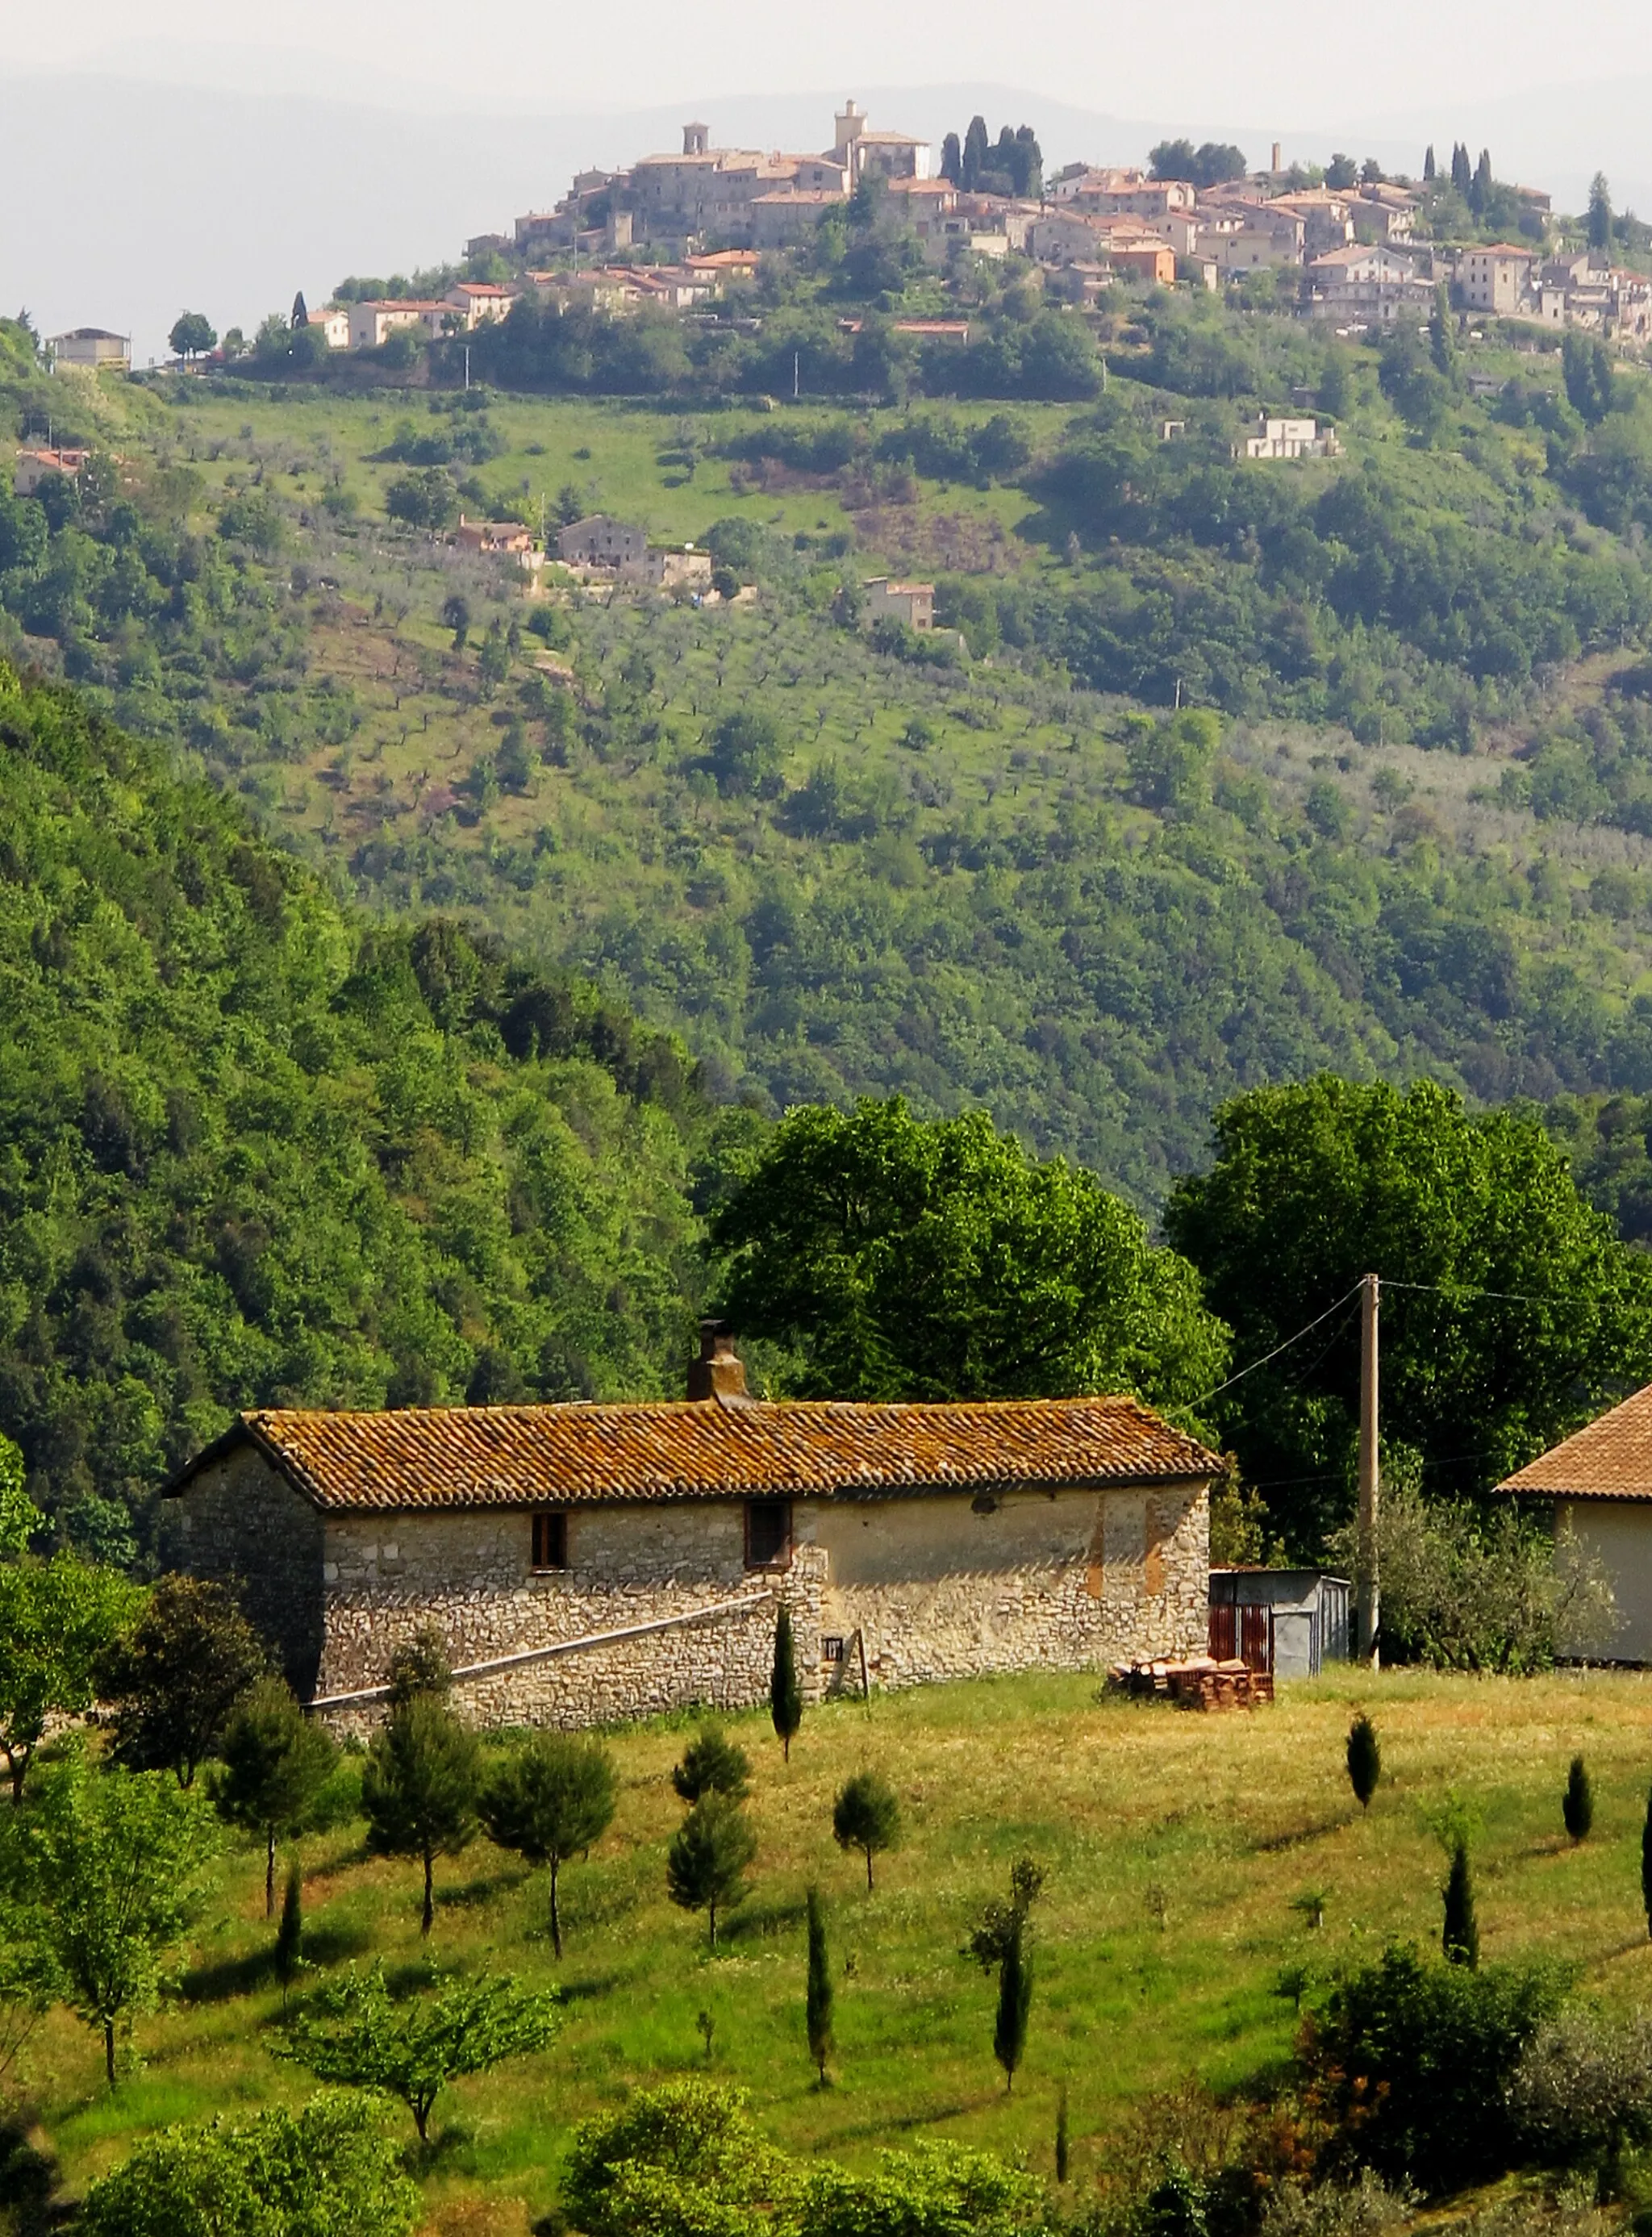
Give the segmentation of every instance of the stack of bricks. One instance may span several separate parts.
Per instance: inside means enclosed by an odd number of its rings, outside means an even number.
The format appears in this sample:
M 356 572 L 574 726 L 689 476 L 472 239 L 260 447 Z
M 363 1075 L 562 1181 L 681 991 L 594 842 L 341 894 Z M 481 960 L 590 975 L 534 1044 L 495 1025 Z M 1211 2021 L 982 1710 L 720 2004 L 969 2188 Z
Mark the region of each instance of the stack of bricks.
M 1219 1660 L 1206 1656 L 1179 1661 L 1157 1660 L 1116 1666 L 1109 1673 L 1110 1683 L 1133 1694 L 1168 1699 L 1178 1706 L 1205 1710 L 1251 1707 L 1274 1699 L 1272 1673 L 1253 1670 L 1239 1659 Z

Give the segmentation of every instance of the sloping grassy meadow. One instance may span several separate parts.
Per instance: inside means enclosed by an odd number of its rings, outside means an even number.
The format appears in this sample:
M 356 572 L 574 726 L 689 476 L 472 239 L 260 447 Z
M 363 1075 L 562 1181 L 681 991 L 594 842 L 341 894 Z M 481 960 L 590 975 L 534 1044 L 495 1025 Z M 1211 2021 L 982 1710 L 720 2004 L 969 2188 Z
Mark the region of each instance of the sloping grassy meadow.
M 1652 2002 L 1652 1953 L 1640 1896 L 1640 1838 L 1652 1769 L 1652 1678 L 1597 1672 L 1519 1681 L 1352 1673 L 1285 1687 L 1271 1711 L 1207 1717 L 1100 1698 L 1091 1676 L 1032 1676 L 927 1689 L 810 1712 L 787 1767 L 763 1716 L 730 1720 L 756 1765 L 751 1810 L 761 1842 L 750 1895 L 709 1955 L 704 1923 L 667 1902 L 663 1854 L 681 1811 L 668 1778 L 689 1726 L 663 1722 L 613 1735 L 622 1787 L 615 1823 L 589 1861 L 565 1871 L 566 1963 L 552 1963 L 543 1878 L 482 1842 L 439 1866 L 436 1958 L 563 1985 L 565 2024 L 548 2053 L 454 2087 L 438 2103 L 425 2179 L 433 2232 L 521 2233 L 555 2204 L 562 2152 L 575 2122 L 664 2076 L 700 2070 L 748 2089 L 763 2129 L 786 2148 L 865 2164 L 879 2148 L 935 2138 L 987 2148 L 1050 2172 L 1056 2089 L 1070 2087 L 1075 2181 L 1083 2193 L 1145 2100 L 1197 2078 L 1221 2091 L 1262 2076 L 1288 2055 L 1295 2019 L 1280 1974 L 1361 1962 L 1393 1937 L 1437 1938 L 1443 1864 L 1430 1818 L 1452 1795 L 1479 1820 L 1475 1851 L 1484 1962 L 1543 1951 L 1576 1965 L 1583 1990 L 1616 2009 Z M 109 2095 L 97 2042 L 66 2013 L 54 2013 L 25 2055 L 36 2144 L 54 2155 L 70 2194 L 157 2125 L 302 2097 L 310 2078 L 273 2057 L 281 2002 L 268 1968 L 260 1855 L 244 1848 L 221 1860 L 180 1994 L 136 2029 L 143 2067 Z M 366 1858 L 359 1822 L 305 1844 L 306 1904 L 313 1984 L 353 1958 L 414 1978 L 421 1962 L 416 1865 Z M 959 1953 L 969 1930 L 1023 1851 L 1049 1875 L 1036 1915 L 1037 1980 L 1026 2063 L 1010 2096 L 991 2055 L 994 1984 Z M 876 1892 L 830 1836 L 833 1792 L 864 1764 L 892 1778 L 905 1813 L 904 1845 L 879 1862 Z M 826 1891 L 838 1995 L 833 2087 L 815 2087 L 803 2036 L 804 1893 L 812 1880 Z M 1342 1762 L 1346 1726 L 1360 1705 L 1379 1722 L 1385 1777 L 1367 1818 L 1354 1805 Z M 1577 1850 L 1563 1836 L 1559 1800 L 1570 1755 L 1583 1749 L 1596 1785 L 1595 1833 Z M 1293 1899 L 1322 1890 L 1325 1924 L 1315 1931 Z

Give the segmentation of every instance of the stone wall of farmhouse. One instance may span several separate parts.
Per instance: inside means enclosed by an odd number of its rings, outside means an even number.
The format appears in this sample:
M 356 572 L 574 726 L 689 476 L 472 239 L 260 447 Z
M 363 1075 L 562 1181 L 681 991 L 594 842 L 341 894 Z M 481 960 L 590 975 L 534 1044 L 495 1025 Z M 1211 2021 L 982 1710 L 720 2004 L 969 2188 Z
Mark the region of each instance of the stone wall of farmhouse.
M 1018 1491 L 989 1500 L 953 1494 L 794 1503 L 793 1560 L 783 1573 L 747 1570 L 742 1503 L 709 1501 L 590 1507 L 569 1513 L 566 1570 L 533 1573 L 530 1515 L 513 1509 L 327 1516 L 323 1568 L 326 1644 L 315 1691 L 333 1695 L 381 1684 L 394 1646 L 427 1623 L 438 1626 L 457 1666 L 748 1599 L 756 1606 L 460 1682 L 456 1700 L 477 1722 L 573 1725 L 625 1719 L 698 1702 L 734 1709 L 767 1698 L 776 1597 L 783 1592 L 792 1608 L 806 1698 L 859 1684 L 858 1632 L 874 1688 L 1037 1666 L 1083 1668 L 1119 1659 L 1203 1652 L 1208 1636 L 1208 1500 L 1203 1484 L 1145 1492 Z M 369 1724 L 381 1712 L 372 1706 L 332 1712 L 342 1725 Z
M 316 1509 L 253 1448 L 245 1446 L 198 1475 L 182 1495 L 163 1502 L 161 1544 L 163 1565 L 220 1581 L 236 1592 L 249 1619 L 272 1643 L 290 1683 L 303 1699 L 314 1691 L 324 1654 L 323 1525 Z

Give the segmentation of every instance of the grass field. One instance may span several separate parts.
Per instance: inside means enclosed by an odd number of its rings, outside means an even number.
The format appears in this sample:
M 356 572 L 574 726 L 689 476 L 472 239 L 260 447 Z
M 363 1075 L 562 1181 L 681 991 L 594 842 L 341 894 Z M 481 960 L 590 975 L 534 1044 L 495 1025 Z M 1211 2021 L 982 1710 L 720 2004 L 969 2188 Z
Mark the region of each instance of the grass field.
M 623 1791 L 615 1825 L 589 1860 L 565 1871 L 566 1963 L 552 1963 L 543 1879 L 483 1842 L 438 1868 L 438 1958 L 563 1983 L 567 2018 L 550 2052 L 455 2088 L 438 2105 L 427 2183 L 431 2231 L 517 2237 L 556 2200 L 557 2168 L 571 2124 L 637 2085 L 707 2066 L 698 2016 L 712 2017 L 711 2073 L 749 2089 L 762 2128 L 780 2144 L 864 2165 L 878 2148 L 932 2137 L 991 2148 L 1050 2172 L 1056 2088 L 1070 2086 L 1076 2181 L 1088 2182 L 1141 2100 L 1196 2076 L 1218 2089 L 1244 2083 L 1287 2056 L 1294 2018 L 1278 1977 L 1294 1964 L 1325 1971 L 1376 1955 L 1389 1937 L 1438 1938 L 1442 1858 L 1427 1817 L 1452 1792 L 1479 1817 L 1476 1858 L 1484 1961 L 1543 1951 L 1572 1962 L 1585 1991 L 1619 2009 L 1652 2002 L 1652 1954 L 1640 1896 L 1640 1837 L 1652 1763 L 1652 1679 L 1598 1673 L 1522 1681 L 1355 1673 L 1286 1687 L 1271 1712 L 1212 1718 L 1099 1699 L 1092 1678 L 1045 1675 L 957 1685 L 811 1712 L 787 1767 L 764 1718 L 732 1720 L 757 1770 L 752 1809 L 761 1842 L 750 1897 L 709 1955 L 704 1924 L 665 1900 L 664 1849 L 681 1812 L 668 1780 L 687 1725 L 651 1725 L 615 1736 Z M 136 2029 L 144 2067 L 112 2096 L 102 2088 L 99 2044 L 66 2013 L 53 2014 L 26 2054 L 25 2089 L 70 2193 L 156 2125 L 305 2095 L 309 2078 L 271 2056 L 280 1999 L 267 1970 L 261 1858 L 240 1850 L 224 1861 L 180 1993 Z M 419 1963 L 416 1867 L 365 1857 L 357 1825 L 306 1844 L 306 1920 L 321 1975 L 354 1957 L 382 1956 L 392 1971 Z M 1049 1873 L 1036 1915 L 1037 1980 L 1026 2066 L 1009 2097 L 991 2053 L 994 1986 L 958 1950 L 1023 1851 Z M 892 1778 L 906 1815 L 904 1846 L 880 1862 L 875 1894 L 829 1833 L 833 1789 L 867 1763 Z M 804 1891 L 813 1880 L 827 1893 L 839 1991 L 833 2086 L 815 2088 L 803 2039 Z M 1350 1714 L 1364 1704 L 1383 1736 L 1385 1779 L 1366 1818 L 1352 1800 L 1341 1758 Z M 1569 1759 L 1581 1747 L 1596 1782 L 1596 1832 L 1575 1851 L 1562 1832 L 1559 1802 Z M 1323 1890 L 1326 1923 L 1314 1931 L 1293 1898 Z

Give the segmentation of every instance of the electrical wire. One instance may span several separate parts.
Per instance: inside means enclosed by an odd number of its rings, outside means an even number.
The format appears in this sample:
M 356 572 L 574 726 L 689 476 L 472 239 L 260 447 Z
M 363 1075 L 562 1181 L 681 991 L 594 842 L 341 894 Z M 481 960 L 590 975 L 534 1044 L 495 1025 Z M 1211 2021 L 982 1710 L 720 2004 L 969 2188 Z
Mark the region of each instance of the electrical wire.
M 1203 1404 L 1279 1356 L 1325 1322 L 1358 1295 L 1361 1283 L 1357 1283 L 1313 1320 L 1265 1355 L 1251 1363 L 1222 1382 L 1175 1410 L 1184 1411 Z

